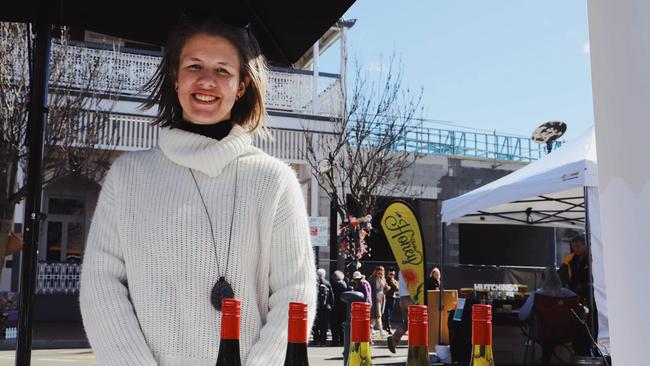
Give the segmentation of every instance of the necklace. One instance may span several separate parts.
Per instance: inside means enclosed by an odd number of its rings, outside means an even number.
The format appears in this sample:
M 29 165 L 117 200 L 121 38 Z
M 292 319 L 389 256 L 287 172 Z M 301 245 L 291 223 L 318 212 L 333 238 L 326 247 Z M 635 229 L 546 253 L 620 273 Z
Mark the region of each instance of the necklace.
M 214 234 L 212 222 L 209 214 L 208 209 L 194 174 L 191 168 L 188 168 L 193 179 L 202 202 L 210 225 L 211 236 L 215 253 L 215 261 L 217 265 L 217 271 L 219 275 L 218 280 L 213 287 L 211 292 L 210 299 L 212 305 L 216 310 L 221 311 L 223 298 L 234 298 L 234 292 L 230 283 L 226 279 L 228 269 L 232 236 L 232 232 L 234 220 L 234 213 L 237 193 L 238 167 L 238 160 L 236 161 L 235 182 L 233 200 L 233 209 L 231 218 L 228 248 L 225 271 L 223 276 L 220 275 L 221 271 L 220 270 L 216 242 L 214 238 Z

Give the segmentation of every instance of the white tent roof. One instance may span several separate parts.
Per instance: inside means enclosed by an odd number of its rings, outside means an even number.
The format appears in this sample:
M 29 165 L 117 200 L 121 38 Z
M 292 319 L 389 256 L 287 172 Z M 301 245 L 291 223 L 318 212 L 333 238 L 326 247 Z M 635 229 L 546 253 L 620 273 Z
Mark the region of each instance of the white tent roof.
M 601 238 L 595 135 L 594 129 L 590 128 L 573 141 L 565 144 L 543 158 L 486 185 L 458 197 L 442 202 L 442 222 L 451 223 L 524 224 L 542 226 L 569 227 L 583 227 L 585 223 L 585 186 L 588 193 L 588 213 L 590 224 L 590 239 L 593 264 L 592 270 L 596 304 L 598 304 L 599 340 L 607 342 L 609 338 L 608 329 L 607 306 L 603 260 L 603 244 Z
M 453 223 L 533 224 L 544 226 L 584 227 L 584 187 L 597 187 L 598 183 L 594 128 L 590 128 L 574 140 L 569 142 L 542 158 L 504 177 L 458 197 L 442 202 L 442 222 Z

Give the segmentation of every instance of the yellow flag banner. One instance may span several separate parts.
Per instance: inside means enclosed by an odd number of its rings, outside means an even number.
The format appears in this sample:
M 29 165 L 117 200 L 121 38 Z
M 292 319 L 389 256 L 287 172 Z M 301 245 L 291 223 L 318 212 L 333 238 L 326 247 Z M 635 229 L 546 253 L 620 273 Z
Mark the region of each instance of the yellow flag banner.
M 386 209 L 382 218 L 381 223 L 384 232 L 391 247 L 392 251 L 400 269 L 400 274 L 407 285 L 409 293 L 415 304 L 424 304 L 425 300 L 425 284 L 423 242 L 419 224 L 413 210 L 405 202 L 397 201 L 390 204 Z

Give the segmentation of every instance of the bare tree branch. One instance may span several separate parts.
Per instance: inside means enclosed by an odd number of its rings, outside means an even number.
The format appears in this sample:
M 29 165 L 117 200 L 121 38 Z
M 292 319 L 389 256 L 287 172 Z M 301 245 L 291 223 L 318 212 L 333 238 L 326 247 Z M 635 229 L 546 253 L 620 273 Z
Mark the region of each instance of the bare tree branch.
M 71 46 L 68 41 L 68 30 L 61 27 L 58 38 L 54 38 L 50 63 L 50 90 L 48 104 L 48 125 L 45 134 L 44 167 L 44 185 L 61 176 L 75 174 L 96 181 L 101 180 L 107 170 L 109 159 L 114 149 L 97 148 L 100 144 L 110 146 L 116 142 L 104 137 L 110 125 L 110 113 L 117 101 L 119 86 L 107 74 L 104 68 L 119 57 L 118 49 L 105 58 L 91 57 L 83 47 Z M 25 144 L 28 118 L 29 80 L 28 28 L 25 24 L 9 23 L 0 23 L 0 178 L 0 217 L 12 219 L 15 206 L 26 194 L 25 181 L 18 182 L 18 168 L 25 168 L 28 150 Z
M 305 155 L 318 184 L 335 204 L 337 212 L 341 221 L 346 221 L 353 207 L 359 209 L 355 216 L 376 215 L 379 211 L 377 197 L 382 196 L 413 197 L 413 189 L 404 173 L 412 167 L 419 156 L 414 150 L 408 148 L 408 133 L 416 127 L 414 117 L 420 109 L 422 90 L 415 93 L 402 86 L 403 67 L 393 54 L 390 58 L 386 69 L 382 66 L 379 71 L 380 79 L 376 82 L 357 64 L 355 82 L 345 104 L 343 118 L 332 120 L 332 133 L 315 133 L 307 129 L 303 130 L 307 143 Z

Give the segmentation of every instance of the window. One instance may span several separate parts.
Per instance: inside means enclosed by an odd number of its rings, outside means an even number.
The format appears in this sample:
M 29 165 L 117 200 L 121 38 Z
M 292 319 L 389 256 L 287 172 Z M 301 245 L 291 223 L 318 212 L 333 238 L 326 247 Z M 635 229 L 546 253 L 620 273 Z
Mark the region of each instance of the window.
M 80 261 L 83 254 L 85 233 L 85 197 L 79 196 L 54 196 L 47 199 L 47 219 L 45 231 L 45 242 L 41 248 L 40 260 L 52 261 L 56 262 L 61 261 Z
M 50 198 L 48 206 L 48 214 L 74 215 L 83 215 L 85 202 L 84 198 L 78 197 L 80 198 Z

